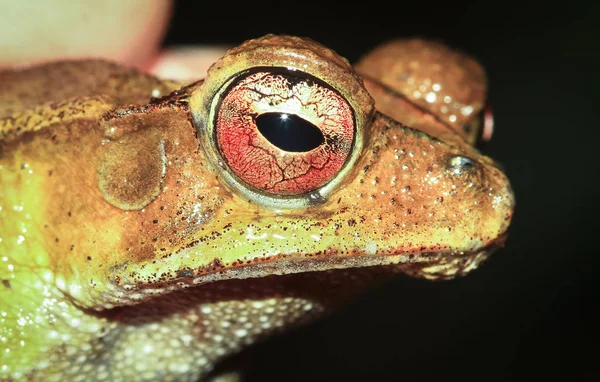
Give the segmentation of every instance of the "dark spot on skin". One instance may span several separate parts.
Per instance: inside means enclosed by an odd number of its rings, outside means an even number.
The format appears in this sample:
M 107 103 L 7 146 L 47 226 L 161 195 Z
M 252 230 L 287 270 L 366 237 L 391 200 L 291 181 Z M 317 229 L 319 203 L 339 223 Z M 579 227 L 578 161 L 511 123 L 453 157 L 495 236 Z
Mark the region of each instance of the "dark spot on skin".
M 158 224 L 159 221 L 155 219 L 154 221 L 153 219 L 153 224 Z
M 11 289 L 11 285 L 10 280 L 4 279 L 3 278 L 2 283 L 7 289 Z
M 92 257 L 91 256 L 87 256 L 87 260 L 90 261 L 92 260 Z
M 68 216 L 71 217 L 72 217 L 72 212 L 70 211 L 68 211 Z
M 53 172 L 53 170 L 49 170 L 48 172 L 48 176 L 52 176 Z
M 70 247 L 70 251 L 73 251 L 74 249 L 74 245 L 73 243 Z
M 177 271 L 177 274 L 176 274 L 178 278 L 186 278 L 193 277 L 194 275 L 194 273 L 192 269 L 188 268 L 184 268 Z
M 352 227 L 352 226 L 356 225 L 356 220 L 352 218 L 348 220 L 348 225 Z

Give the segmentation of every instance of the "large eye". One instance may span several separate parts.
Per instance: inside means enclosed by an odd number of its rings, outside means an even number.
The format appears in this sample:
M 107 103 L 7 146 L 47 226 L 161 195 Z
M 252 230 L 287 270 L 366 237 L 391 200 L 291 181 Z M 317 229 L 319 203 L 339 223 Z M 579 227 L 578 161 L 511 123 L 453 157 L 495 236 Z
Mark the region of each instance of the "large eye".
M 241 76 L 229 86 L 222 99 L 215 116 L 215 138 L 217 147 L 222 157 L 235 175 L 244 182 L 264 193 L 286 195 L 296 195 L 310 192 L 328 183 L 341 169 L 351 153 L 355 135 L 355 123 L 354 114 L 349 104 L 339 93 L 319 80 L 301 72 L 269 68 L 254 70 Z
M 231 50 L 211 66 L 205 80 L 187 89 L 191 93 L 188 104 L 198 135 L 201 150 L 224 186 L 251 203 L 281 211 L 290 209 L 305 208 L 332 201 L 331 197 L 350 177 L 369 137 L 369 127 L 374 111 L 374 102 L 349 63 L 334 52 L 311 40 L 290 36 L 268 35 L 258 39 L 250 40 Z

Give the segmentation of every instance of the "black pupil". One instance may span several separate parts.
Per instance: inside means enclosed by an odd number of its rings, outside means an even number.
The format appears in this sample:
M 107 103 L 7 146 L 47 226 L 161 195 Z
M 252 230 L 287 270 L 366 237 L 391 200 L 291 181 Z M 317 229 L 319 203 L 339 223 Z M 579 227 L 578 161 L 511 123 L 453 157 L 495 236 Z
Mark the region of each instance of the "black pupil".
M 311 123 L 293 114 L 281 113 L 265 113 L 260 115 L 256 119 L 256 124 L 261 134 L 272 144 L 282 150 L 292 152 L 306 152 L 314 149 L 324 143 L 324 137 L 320 129 Z

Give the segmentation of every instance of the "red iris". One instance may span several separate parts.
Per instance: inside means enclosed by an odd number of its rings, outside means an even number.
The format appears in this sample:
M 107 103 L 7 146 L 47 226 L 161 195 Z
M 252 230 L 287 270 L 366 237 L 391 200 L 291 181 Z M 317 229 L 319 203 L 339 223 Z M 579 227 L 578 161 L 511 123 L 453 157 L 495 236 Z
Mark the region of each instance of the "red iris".
M 340 170 L 350 154 L 354 138 L 354 119 L 352 109 L 342 96 L 334 90 L 304 75 L 293 72 L 256 72 L 245 77 L 233 84 L 221 102 L 216 121 L 216 140 L 221 154 L 235 175 L 248 184 L 264 192 L 272 194 L 293 195 L 310 192 L 328 183 Z

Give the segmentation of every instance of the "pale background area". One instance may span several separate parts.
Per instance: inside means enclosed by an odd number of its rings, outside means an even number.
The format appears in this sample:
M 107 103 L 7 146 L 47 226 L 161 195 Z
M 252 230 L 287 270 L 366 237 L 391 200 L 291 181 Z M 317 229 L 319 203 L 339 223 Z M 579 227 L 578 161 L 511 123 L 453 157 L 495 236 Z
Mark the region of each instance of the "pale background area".
M 51 1 L 43 0 L 15 1 L 1 0 L 0 5 L 0 67 L 28 66 L 37 63 L 60 59 L 77 58 L 102 58 L 119 62 L 151 72 L 161 77 L 182 80 L 189 80 L 204 77 L 207 69 L 211 64 L 224 54 L 226 48 L 221 46 L 209 46 L 201 45 L 181 47 L 171 47 L 161 51 L 161 45 L 172 15 L 172 0 L 55 0 Z

